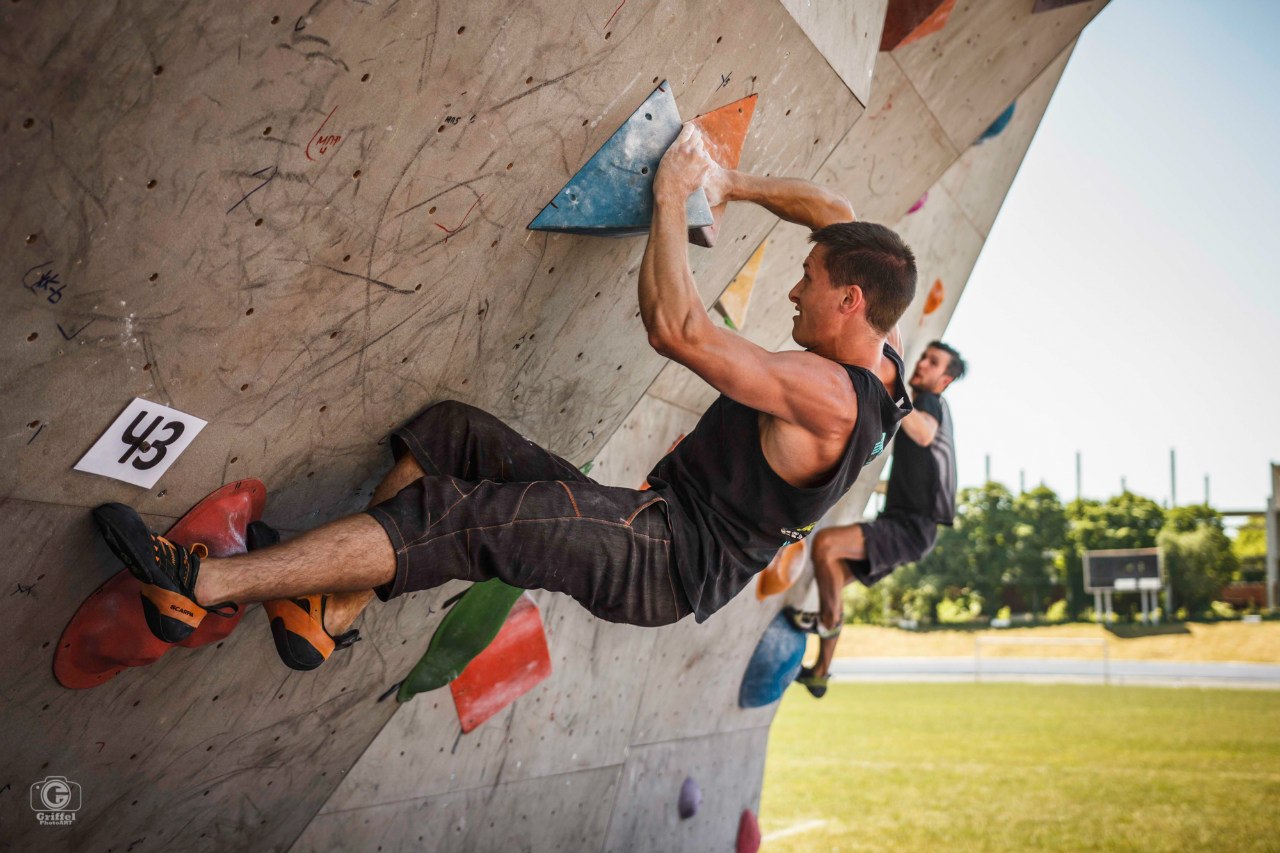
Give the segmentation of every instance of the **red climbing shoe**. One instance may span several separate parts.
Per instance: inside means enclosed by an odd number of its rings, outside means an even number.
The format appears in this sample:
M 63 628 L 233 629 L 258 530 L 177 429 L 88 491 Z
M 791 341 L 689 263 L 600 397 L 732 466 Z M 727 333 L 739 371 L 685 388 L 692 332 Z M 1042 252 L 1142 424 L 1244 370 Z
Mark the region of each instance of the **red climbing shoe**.
M 347 648 L 360 639 L 359 630 L 353 629 L 333 638 L 324 627 L 323 620 L 329 596 L 317 594 L 300 598 L 272 600 L 262 604 L 268 617 L 277 651 L 283 662 L 293 670 L 310 671 L 320 666 L 335 649 Z M 248 525 L 246 540 L 249 552 L 276 544 L 280 541 L 279 533 L 260 520 Z
M 206 608 L 196 603 L 194 589 L 201 557 L 209 555 L 207 547 L 197 542 L 189 549 L 150 532 L 139 514 L 127 505 L 109 502 L 98 507 L 91 513 L 102 539 L 142 585 L 141 598 L 147 625 L 156 637 L 166 643 L 179 643 L 189 638 L 209 611 L 221 616 L 233 616 L 239 608 L 236 604 L 229 602 Z

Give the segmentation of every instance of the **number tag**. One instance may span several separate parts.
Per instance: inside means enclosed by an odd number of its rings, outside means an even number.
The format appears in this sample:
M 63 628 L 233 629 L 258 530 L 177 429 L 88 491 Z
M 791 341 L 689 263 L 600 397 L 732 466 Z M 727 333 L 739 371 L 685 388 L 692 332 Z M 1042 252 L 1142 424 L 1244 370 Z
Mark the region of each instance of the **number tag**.
M 146 488 L 151 488 L 206 425 L 206 421 L 174 409 L 136 397 L 75 466 L 75 470 L 98 474 Z

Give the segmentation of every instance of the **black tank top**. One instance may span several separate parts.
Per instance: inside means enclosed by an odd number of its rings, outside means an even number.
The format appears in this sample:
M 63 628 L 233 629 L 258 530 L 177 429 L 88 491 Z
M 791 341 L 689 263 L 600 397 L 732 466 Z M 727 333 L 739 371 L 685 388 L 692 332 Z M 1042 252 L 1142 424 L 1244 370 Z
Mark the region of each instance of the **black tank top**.
M 759 434 L 759 412 L 722 395 L 703 414 L 696 428 L 655 466 L 648 479 L 653 489 L 667 500 L 675 541 L 675 560 L 685 594 L 698 622 L 702 622 L 736 595 L 770 561 L 781 546 L 805 537 L 828 510 L 845 495 L 864 467 L 882 452 L 911 406 L 902 378 L 903 365 L 899 355 L 886 345 L 883 353 L 897 366 L 898 378 L 892 398 L 877 375 L 864 368 L 842 364 L 851 379 L 858 401 L 857 421 L 843 455 L 825 484 L 804 488 L 792 486 L 775 473 L 764 457 Z

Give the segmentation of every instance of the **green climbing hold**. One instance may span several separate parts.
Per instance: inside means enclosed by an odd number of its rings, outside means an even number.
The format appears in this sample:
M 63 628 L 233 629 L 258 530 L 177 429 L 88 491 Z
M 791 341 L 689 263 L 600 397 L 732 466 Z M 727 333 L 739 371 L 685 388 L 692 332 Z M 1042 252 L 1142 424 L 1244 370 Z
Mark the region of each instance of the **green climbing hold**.
M 472 585 L 446 615 L 436 630 L 425 653 L 400 686 L 397 696 L 398 701 L 405 702 L 417 694 L 441 688 L 456 678 L 466 666 L 494 640 L 523 590 L 494 579 Z

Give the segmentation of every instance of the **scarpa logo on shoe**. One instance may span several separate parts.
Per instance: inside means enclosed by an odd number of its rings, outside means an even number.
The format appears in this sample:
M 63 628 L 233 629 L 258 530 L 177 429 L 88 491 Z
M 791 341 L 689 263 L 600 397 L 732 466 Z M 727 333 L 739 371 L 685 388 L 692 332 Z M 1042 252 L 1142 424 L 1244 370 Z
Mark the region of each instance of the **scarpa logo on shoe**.
M 79 784 L 61 776 L 51 775 L 40 781 L 33 783 L 30 787 L 30 806 L 35 811 L 40 824 L 48 826 L 64 826 L 72 824 L 82 804 L 81 788 Z

